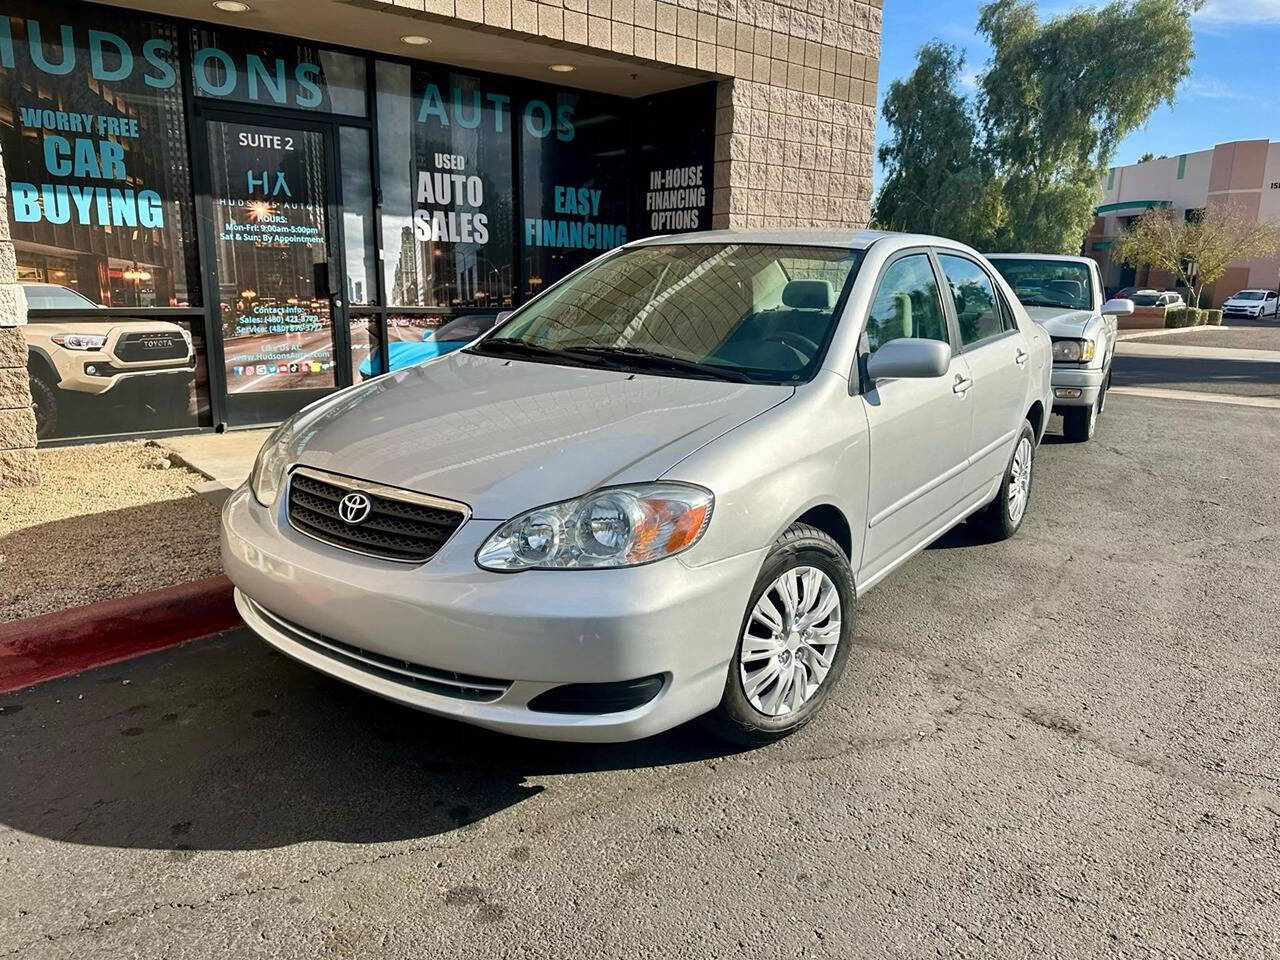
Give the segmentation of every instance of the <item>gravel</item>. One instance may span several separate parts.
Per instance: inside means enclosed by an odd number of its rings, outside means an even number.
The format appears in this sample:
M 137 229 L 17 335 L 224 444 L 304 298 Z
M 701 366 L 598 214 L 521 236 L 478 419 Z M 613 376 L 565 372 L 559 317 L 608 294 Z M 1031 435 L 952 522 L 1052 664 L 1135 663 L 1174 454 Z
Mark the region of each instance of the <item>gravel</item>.
M 1270 326 L 1230 326 L 1152 337 L 1135 338 L 1127 342 L 1136 343 L 1149 343 L 1170 346 L 1189 346 L 1280 351 L 1280 323 Z
M 217 508 L 193 493 L 190 486 L 200 475 L 171 463 L 162 448 L 147 442 L 137 441 L 40 450 L 43 483 L 40 487 L 6 490 L 0 497 L 0 623 L 30 617 L 70 607 L 156 589 L 220 573 Z

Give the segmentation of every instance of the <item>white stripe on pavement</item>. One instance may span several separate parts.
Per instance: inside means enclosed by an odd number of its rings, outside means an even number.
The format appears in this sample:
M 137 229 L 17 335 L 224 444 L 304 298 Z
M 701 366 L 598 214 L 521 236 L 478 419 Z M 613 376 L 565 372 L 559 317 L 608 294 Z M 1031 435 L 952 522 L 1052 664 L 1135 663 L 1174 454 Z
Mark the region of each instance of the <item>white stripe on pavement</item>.
M 1114 394 L 1157 399 L 1169 399 L 1264 408 L 1280 409 L 1280 398 L 1247 396 L 1144 387 L 1131 387 L 1113 386 L 1108 390 L 1108 394 Z

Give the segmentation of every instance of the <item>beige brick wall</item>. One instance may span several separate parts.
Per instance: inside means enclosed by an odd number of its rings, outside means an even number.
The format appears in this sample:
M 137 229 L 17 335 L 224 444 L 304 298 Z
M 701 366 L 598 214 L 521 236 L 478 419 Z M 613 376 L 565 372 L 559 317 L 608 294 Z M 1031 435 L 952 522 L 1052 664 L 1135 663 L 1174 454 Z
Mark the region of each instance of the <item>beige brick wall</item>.
M 3 156 L 0 154 L 0 287 L 9 287 L 17 296 L 0 296 L 0 488 L 39 483 L 39 473 L 35 450 L 35 425 L 31 410 L 31 398 L 26 371 L 27 349 L 19 328 L 26 320 L 25 298 L 16 286 L 16 270 L 9 230 L 7 202 L 7 179 L 4 173 Z
M 713 225 L 739 227 L 791 226 L 862 227 L 869 221 L 877 85 L 883 0 L 629 0 L 360 0 L 364 5 L 393 7 L 426 19 L 464 21 L 480 29 L 588 49 L 624 60 L 673 65 L 720 78 L 716 130 L 716 187 L 713 198 Z

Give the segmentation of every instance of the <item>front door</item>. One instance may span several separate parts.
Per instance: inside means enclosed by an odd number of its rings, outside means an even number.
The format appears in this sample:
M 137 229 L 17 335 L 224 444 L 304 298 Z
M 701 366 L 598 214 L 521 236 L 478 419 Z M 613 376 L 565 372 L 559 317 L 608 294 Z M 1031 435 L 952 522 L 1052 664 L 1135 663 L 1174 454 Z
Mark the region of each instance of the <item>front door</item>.
M 230 116 L 206 120 L 208 195 L 206 210 L 214 271 L 211 289 L 216 330 L 221 333 L 221 365 L 226 387 L 226 422 L 232 426 L 278 421 L 327 392 L 350 383 L 350 372 L 340 361 L 350 355 L 342 346 L 346 329 L 340 272 L 342 259 L 335 250 L 332 199 L 333 141 L 326 125 L 284 124 Z
M 868 524 L 862 562 L 862 580 L 874 579 L 932 533 L 964 497 L 974 407 L 968 396 L 972 380 L 965 359 L 956 352 L 945 377 L 880 381 L 863 396 L 871 437 Z M 927 251 L 910 252 L 891 263 L 880 278 L 868 318 L 865 334 L 868 356 L 889 340 L 901 338 L 933 339 L 948 343 L 954 348 L 943 306 L 939 283 Z

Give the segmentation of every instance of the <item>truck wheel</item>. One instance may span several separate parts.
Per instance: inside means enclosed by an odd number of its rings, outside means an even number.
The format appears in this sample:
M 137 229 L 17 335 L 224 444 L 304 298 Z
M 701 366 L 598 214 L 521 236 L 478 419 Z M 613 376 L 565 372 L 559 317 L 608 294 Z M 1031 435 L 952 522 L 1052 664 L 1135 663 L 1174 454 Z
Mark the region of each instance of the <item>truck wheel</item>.
M 981 537 L 991 542 L 1006 540 L 1015 535 L 1023 520 L 1030 500 L 1035 449 L 1035 436 L 1031 423 L 1025 420 L 996 496 L 991 503 L 970 518 L 970 525 Z
M 1064 410 L 1063 432 L 1066 439 L 1072 442 L 1085 442 L 1091 439 L 1095 433 L 1097 417 L 1100 411 L 1100 406 L 1102 395 L 1101 390 L 1098 399 L 1088 407 L 1069 407 Z
M 40 375 L 33 373 L 29 377 L 30 390 L 32 397 L 32 410 L 35 421 L 37 439 L 46 439 L 56 432 L 59 414 L 57 390 Z
M 703 720 L 715 734 L 743 746 L 760 746 L 784 737 L 808 723 L 822 706 L 845 667 L 853 641 L 856 595 L 850 563 L 834 540 L 814 527 L 796 523 L 775 542 L 756 582 L 743 619 L 720 705 Z

